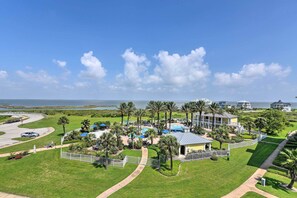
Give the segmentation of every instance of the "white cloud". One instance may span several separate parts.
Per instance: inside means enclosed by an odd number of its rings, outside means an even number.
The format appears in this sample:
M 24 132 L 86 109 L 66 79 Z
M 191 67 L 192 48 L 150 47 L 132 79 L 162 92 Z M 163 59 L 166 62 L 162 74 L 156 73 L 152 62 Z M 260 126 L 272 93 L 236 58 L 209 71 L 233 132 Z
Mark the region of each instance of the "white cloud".
M 57 65 L 62 68 L 63 68 L 68 64 L 66 63 L 68 62 L 64 61 L 53 59 L 53 63 Z
M 7 78 L 8 74 L 7 71 L 1 70 L 0 71 L 0 79 L 4 79 Z
M 255 63 L 257 64 L 253 64 L 243 65 L 242 69 L 237 73 L 231 73 L 231 74 L 223 72 L 217 73 L 215 73 L 215 80 L 214 84 L 216 85 L 227 86 L 231 86 L 246 85 L 251 83 L 258 79 L 265 78 L 263 77 L 270 76 L 276 76 L 274 77 L 282 78 L 288 76 L 291 71 L 290 67 L 285 68 L 282 66 L 276 63 L 271 63 L 270 65 L 266 65 L 263 63 Z
M 17 73 L 17 75 L 24 79 L 28 81 L 41 83 L 46 84 L 57 84 L 58 82 L 54 77 L 50 76 L 47 72 L 42 70 L 35 73 L 31 72 L 26 72 L 19 70 L 15 72 Z
M 89 86 L 89 83 L 87 82 L 76 82 L 75 85 L 77 88 L 85 88 Z
M 94 56 L 93 55 L 93 51 L 90 51 L 86 53 L 81 57 L 81 62 L 86 68 L 86 70 L 80 72 L 80 76 L 82 77 L 91 78 L 99 80 L 103 78 L 106 74 L 106 72 L 99 59 Z
M 168 51 L 160 51 L 155 57 L 157 61 L 157 65 L 151 71 L 149 70 L 150 62 L 145 55 L 138 55 L 130 49 L 127 49 L 122 56 L 125 62 L 124 69 L 124 73 L 117 75 L 117 84 L 110 87 L 114 89 L 125 89 L 132 87 L 137 90 L 144 90 L 148 91 L 157 90 L 161 90 L 170 88 L 170 90 L 182 88 L 186 86 L 191 86 L 202 85 L 210 74 L 211 73 L 208 67 L 203 58 L 206 53 L 203 47 L 199 48 L 191 51 L 191 53 L 187 55 L 183 55 L 175 54 L 170 55 Z

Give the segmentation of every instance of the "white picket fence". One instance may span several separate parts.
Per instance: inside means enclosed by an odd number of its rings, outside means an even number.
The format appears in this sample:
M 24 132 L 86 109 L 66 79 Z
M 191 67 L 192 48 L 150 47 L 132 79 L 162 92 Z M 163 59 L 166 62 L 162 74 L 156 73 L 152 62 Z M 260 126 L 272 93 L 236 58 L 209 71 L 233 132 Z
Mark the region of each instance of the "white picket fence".
M 239 148 L 253 145 L 261 141 L 267 137 L 267 134 L 261 133 L 259 137 L 253 140 L 240 142 L 241 143 L 236 143 L 228 144 L 228 150 L 236 148 Z

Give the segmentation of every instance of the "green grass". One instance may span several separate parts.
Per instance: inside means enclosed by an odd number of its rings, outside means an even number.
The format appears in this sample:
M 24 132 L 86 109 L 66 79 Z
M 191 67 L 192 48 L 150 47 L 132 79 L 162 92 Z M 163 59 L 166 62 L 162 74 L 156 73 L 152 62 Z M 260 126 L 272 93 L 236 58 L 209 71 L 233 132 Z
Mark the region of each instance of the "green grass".
M 0 135 L 4 135 L 6 133 L 1 131 L 0 130 Z
M 268 172 L 264 175 L 264 177 L 266 180 L 266 185 L 265 187 L 259 184 L 256 185 L 256 187 L 262 190 L 278 197 L 285 198 L 289 198 L 296 197 L 297 195 L 297 193 L 286 189 L 283 187 L 279 185 L 282 184 L 288 184 L 290 181 L 290 179 L 286 177 L 274 173 Z M 295 181 L 294 187 L 297 187 L 297 185 Z
M 278 136 L 281 137 L 286 137 L 288 133 L 292 131 L 297 130 L 297 122 L 291 122 L 289 123 L 293 126 L 287 126 L 282 132 L 278 133 Z
M 12 140 L 22 141 L 26 141 L 34 139 L 35 138 L 25 137 L 20 137 L 16 138 L 12 138 Z
M 179 160 L 173 160 L 173 167 L 171 171 L 170 166 L 170 160 L 167 161 L 167 162 L 161 165 L 160 169 L 160 173 L 166 176 L 176 176 L 178 174 L 179 168 L 179 167 L 181 163 Z
M 220 144 L 217 140 L 213 140 L 212 145 L 212 149 L 220 149 Z M 222 145 L 222 149 L 228 149 L 228 143 L 223 143 Z
M 54 132 L 48 135 L 30 142 L 26 142 L 22 144 L 16 145 L 9 147 L 1 149 L 0 150 L 0 154 L 3 153 L 7 153 L 25 150 L 33 149 L 34 144 L 38 148 L 39 148 L 43 147 L 52 141 L 58 145 L 60 144 L 61 136 L 62 138 L 63 134 L 62 126 L 57 124 L 58 119 L 63 115 L 61 114 L 57 114 L 53 116 L 48 116 L 48 117 L 36 122 L 31 123 L 22 125 L 21 127 L 34 129 L 35 128 L 52 127 L 56 128 Z M 92 118 L 89 116 L 69 116 L 70 124 L 66 125 L 66 131 L 70 131 L 75 129 L 80 128 L 81 124 L 80 124 L 82 120 L 87 119 L 89 119 L 92 123 L 99 120 L 98 118 Z M 111 118 L 108 120 L 114 121 L 120 119 L 118 118 Z M 104 118 L 100 118 L 101 121 Z
M 137 150 L 126 149 L 122 151 L 123 156 L 124 155 L 137 157 L 141 157 L 142 156 L 142 152 L 141 149 Z
M 3 123 L 9 119 L 10 119 L 11 116 L 5 115 L 0 115 L 0 123 Z
M 107 170 L 103 168 L 97 168 L 90 163 L 60 159 L 59 154 L 59 150 L 53 150 L 51 151 L 46 151 L 31 155 L 19 160 L 8 160 L 5 158 L 0 158 L 0 176 L 1 180 L 0 185 L 0 191 L 32 197 L 41 197 L 45 198 L 60 197 L 72 198 L 73 197 L 88 197 L 92 198 L 98 196 L 99 194 L 115 184 L 119 182 L 133 172 L 137 165 L 128 164 L 123 168 L 113 167 L 109 166 Z
M 265 198 L 265 197 L 255 192 L 248 192 L 243 196 L 240 198 Z
M 286 139 L 282 137 L 265 137 L 267 138 L 263 139 L 264 142 L 268 142 L 277 143 L 279 144 L 280 143 L 284 140 Z
M 231 151 L 230 161 L 227 161 L 226 158 L 221 158 L 217 161 L 207 160 L 200 160 L 182 163 L 180 174 L 174 177 L 165 177 L 157 171 L 149 167 L 145 168 L 141 175 L 140 175 L 127 186 L 114 194 L 112 197 L 137 197 L 140 195 L 145 195 L 151 197 L 220 197 L 230 192 L 239 186 L 253 174 L 256 170 L 274 150 L 278 146 L 273 144 L 267 144 L 259 143 L 259 144 L 247 147 L 235 149 Z

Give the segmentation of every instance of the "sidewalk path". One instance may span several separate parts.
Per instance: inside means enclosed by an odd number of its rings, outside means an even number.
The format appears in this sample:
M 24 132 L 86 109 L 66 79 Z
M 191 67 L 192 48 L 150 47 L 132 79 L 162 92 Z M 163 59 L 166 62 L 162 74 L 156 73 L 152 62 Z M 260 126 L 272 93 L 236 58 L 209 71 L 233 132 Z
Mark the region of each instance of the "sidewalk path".
M 51 150 L 58 148 L 70 147 L 69 146 L 71 145 L 69 144 L 66 144 L 62 145 L 58 145 L 51 148 L 36 148 L 36 152 L 46 151 Z M 3 157 L 11 156 L 10 155 L 10 153 L 3 153 L 5 154 L 0 154 L 0 158 Z M 30 152 L 28 153 L 33 153 L 34 151 L 34 149 L 32 149 L 28 151 Z M 23 152 L 25 151 L 18 151 L 16 152 L 12 152 L 14 153 L 18 153 Z
M 21 196 L 19 195 L 9 194 L 1 192 L 0 193 L 0 198 L 29 198 L 27 197 Z
M 102 193 L 96 198 L 105 198 L 109 196 L 115 192 L 119 190 L 130 183 L 131 182 L 142 172 L 145 167 L 146 163 L 147 163 L 148 155 L 148 149 L 143 147 L 142 148 L 142 157 L 140 163 L 134 171 L 134 172 L 127 177 L 123 180 L 117 184 L 108 189 Z
M 279 145 L 274 151 L 264 162 L 256 171 L 253 175 L 240 186 L 228 194 L 222 197 L 225 198 L 237 198 L 241 197 L 245 194 L 250 191 L 252 191 L 269 198 L 276 198 L 276 196 L 272 195 L 261 190 L 255 187 L 257 186 L 254 186 L 258 183 L 258 179 L 262 178 L 267 171 L 267 170 L 272 164 L 272 163 L 279 153 L 283 148 L 287 142 L 289 140 L 287 139 L 282 142 Z

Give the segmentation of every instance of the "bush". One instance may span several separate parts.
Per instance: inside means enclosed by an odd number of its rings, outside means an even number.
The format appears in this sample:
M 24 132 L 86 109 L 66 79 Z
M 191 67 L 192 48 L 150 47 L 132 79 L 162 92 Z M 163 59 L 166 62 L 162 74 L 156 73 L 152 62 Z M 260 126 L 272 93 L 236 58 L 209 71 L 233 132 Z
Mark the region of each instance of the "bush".
M 210 159 L 214 161 L 217 161 L 218 160 L 218 156 L 215 154 L 213 154 Z
M 244 138 L 240 136 L 233 136 L 232 139 L 232 141 L 233 139 L 235 143 L 238 143 L 244 141 Z
M 204 135 L 206 132 L 203 128 L 199 126 L 195 126 L 193 129 L 193 133 L 200 135 Z

